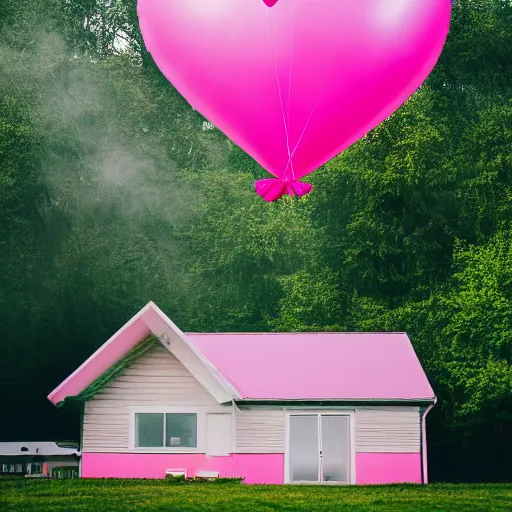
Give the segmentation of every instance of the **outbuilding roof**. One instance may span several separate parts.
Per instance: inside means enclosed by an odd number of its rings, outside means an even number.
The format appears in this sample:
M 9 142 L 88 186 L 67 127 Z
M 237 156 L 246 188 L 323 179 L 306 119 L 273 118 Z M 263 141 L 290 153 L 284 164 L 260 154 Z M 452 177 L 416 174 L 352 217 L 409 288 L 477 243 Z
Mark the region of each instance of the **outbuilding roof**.
M 407 335 L 403 333 L 221 333 L 212 334 L 184 333 L 151 301 L 49 395 L 49 399 L 57 406 L 67 398 L 88 396 L 84 391 L 108 381 L 112 368 L 125 358 L 129 359 L 148 335 L 154 335 L 220 403 L 234 401 L 398 401 L 435 401 L 435 395 Z
M 0 442 L 0 456 L 25 456 L 29 455 L 54 456 L 79 455 L 79 450 L 67 447 L 61 447 L 55 442 L 44 441 L 42 442 Z

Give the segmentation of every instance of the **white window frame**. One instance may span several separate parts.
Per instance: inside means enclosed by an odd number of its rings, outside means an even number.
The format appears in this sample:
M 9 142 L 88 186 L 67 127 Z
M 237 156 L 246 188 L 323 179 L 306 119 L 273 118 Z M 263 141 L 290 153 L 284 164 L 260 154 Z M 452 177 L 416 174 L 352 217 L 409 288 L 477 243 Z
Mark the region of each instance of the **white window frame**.
M 329 408 L 321 409 L 316 408 L 306 409 L 302 409 L 285 408 L 285 443 L 284 466 L 284 484 L 291 484 L 290 473 L 290 416 L 301 415 L 337 415 L 349 417 L 350 447 L 350 466 L 349 485 L 356 485 L 356 470 L 355 427 L 356 413 L 354 408 L 339 408 L 333 409 Z M 331 483 L 327 482 L 316 482 L 317 485 L 329 485 L 338 484 L 335 482 Z
M 231 414 L 231 408 L 227 407 L 225 411 L 217 407 L 199 406 L 185 406 L 144 406 L 130 407 L 129 446 L 129 450 L 136 453 L 206 453 L 206 422 L 208 413 L 218 413 Z M 140 413 L 179 414 L 197 414 L 197 447 L 136 447 L 136 428 L 135 415 Z

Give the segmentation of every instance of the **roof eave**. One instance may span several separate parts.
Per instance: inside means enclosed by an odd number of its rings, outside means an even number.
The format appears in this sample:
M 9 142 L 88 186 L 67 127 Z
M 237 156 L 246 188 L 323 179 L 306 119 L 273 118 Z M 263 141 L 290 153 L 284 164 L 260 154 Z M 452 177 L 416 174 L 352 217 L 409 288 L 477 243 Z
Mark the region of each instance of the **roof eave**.
M 110 346 L 114 344 L 123 333 L 139 320 L 144 328 L 143 336 L 134 335 L 140 338 L 137 343 L 152 333 L 160 342 L 163 346 L 171 352 L 171 343 L 165 340 L 174 339 L 172 354 L 175 350 L 181 353 L 175 355 L 180 361 L 212 395 L 219 404 L 229 403 L 237 399 L 241 398 L 239 393 L 220 373 L 205 356 L 196 349 L 188 340 L 184 334 L 153 302 L 150 302 L 142 309 L 81 365 L 48 395 L 48 399 L 57 407 L 69 400 L 80 399 L 79 394 L 104 372 L 108 370 L 107 368 L 90 378 L 82 379 L 83 383 L 76 380 L 93 363 L 96 358 L 101 357 Z M 109 368 L 121 359 L 111 360 L 104 356 L 105 360 L 109 362 Z M 73 391 L 70 393 L 65 391 L 71 387 Z M 126 353 L 128 353 L 132 347 L 127 347 Z M 90 371 L 92 376 L 95 371 Z
M 188 340 L 186 336 L 154 302 L 149 302 L 151 309 L 163 323 L 159 325 L 152 322 L 149 316 L 145 320 L 150 329 L 164 347 L 175 355 L 180 361 L 208 391 L 212 394 L 219 404 L 228 403 L 241 398 L 240 393 L 200 351 Z M 195 371 L 189 364 L 194 362 L 195 359 L 204 370 L 204 373 Z M 172 340 L 181 342 L 181 347 Z
M 434 395 L 433 397 L 403 398 L 269 398 L 262 399 L 260 398 L 245 398 L 234 401 L 241 405 L 320 405 L 326 404 L 333 405 L 359 405 L 361 406 L 368 405 L 428 405 L 437 403 L 437 399 Z
M 73 372 L 52 391 L 47 397 L 55 406 L 58 406 L 64 402 L 68 398 L 76 396 L 75 394 L 66 394 L 65 390 L 67 385 L 73 382 L 74 379 L 82 372 L 99 356 L 107 350 L 115 341 L 119 336 L 133 326 L 151 307 L 151 303 L 149 303 L 143 308 L 133 317 L 116 332 Z M 92 379 L 87 385 L 91 384 L 94 379 Z M 83 386 L 81 391 L 87 386 Z M 127 353 L 130 351 L 127 348 Z M 149 331 L 145 334 L 149 334 Z

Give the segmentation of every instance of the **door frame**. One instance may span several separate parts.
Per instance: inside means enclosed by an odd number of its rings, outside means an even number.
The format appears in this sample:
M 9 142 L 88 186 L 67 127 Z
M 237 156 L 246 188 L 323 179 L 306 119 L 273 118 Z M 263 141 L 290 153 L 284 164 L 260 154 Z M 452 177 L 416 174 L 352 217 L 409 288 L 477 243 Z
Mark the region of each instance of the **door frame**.
M 334 415 L 347 416 L 349 419 L 349 459 L 350 463 L 349 474 L 349 485 L 356 485 L 356 468 L 355 445 L 355 408 L 341 408 L 337 407 L 336 409 L 326 408 L 320 409 L 316 408 L 306 409 L 293 409 L 285 408 L 285 442 L 284 465 L 284 484 L 291 484 L 290 477 L 290 416 L 301 415 Z M 304 485 L 343 485 L 337 482 L 333 483 L 327 482 L 308 482 Z M 293 483 L 299 485 L 301 483 Z

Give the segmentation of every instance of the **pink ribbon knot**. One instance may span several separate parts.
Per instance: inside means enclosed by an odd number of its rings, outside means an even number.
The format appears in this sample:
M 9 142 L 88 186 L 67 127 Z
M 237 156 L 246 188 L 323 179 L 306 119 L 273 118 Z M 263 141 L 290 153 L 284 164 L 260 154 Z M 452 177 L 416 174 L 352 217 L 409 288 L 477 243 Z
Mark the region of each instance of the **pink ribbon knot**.
M 255 182 L 255 187 L 257 194 L 265 199 L 265 201 L 270 202 L 274 201 L 285 195 L 289 195 L 292 197 L 297 196 L 301 197 L 309 193 L 313 188 L 311 184 L 298 181 L 284 181 L 279 178 L 267 178 Z

